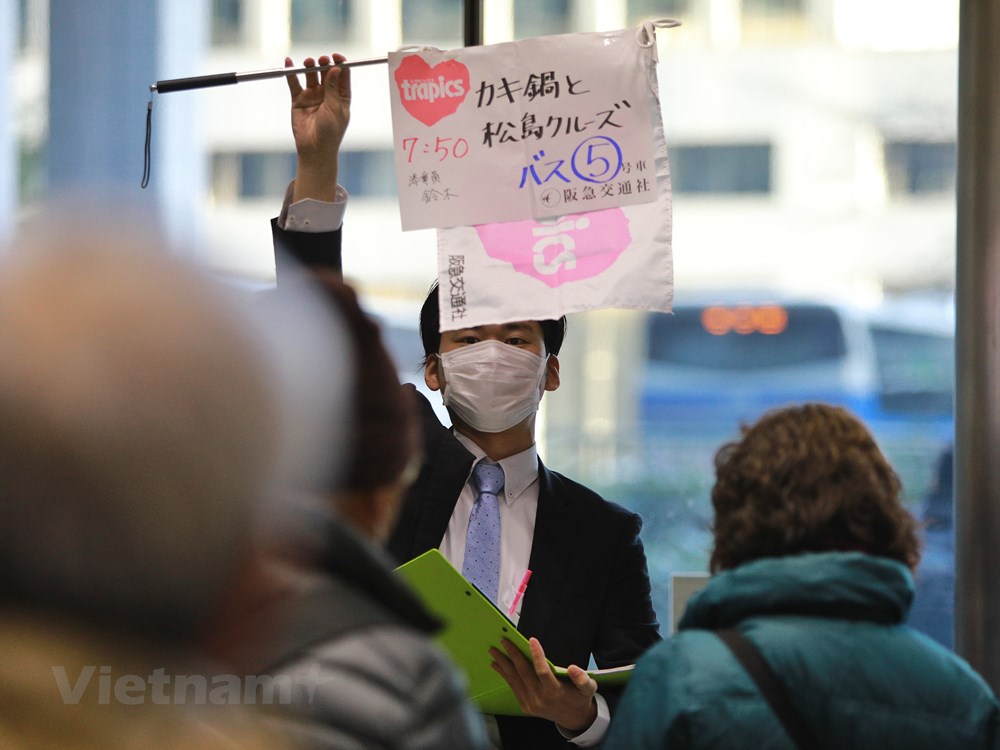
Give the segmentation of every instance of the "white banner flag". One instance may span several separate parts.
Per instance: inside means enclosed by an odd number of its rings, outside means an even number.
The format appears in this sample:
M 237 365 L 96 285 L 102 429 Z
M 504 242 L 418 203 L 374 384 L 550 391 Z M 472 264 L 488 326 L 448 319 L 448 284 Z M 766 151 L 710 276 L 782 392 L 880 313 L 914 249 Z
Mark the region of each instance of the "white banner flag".
M 389 70 L 395 158 L 403 230 L 537 219 L 655 201 L 657 196 L 653 162 L 652 111 L 645 105 L 655 80 L 650 74 L 655 58 L 655 47 L 641 44 L 645 30 L 635 28 L 612 32 L 558 35 L 500 44 L 443 51 L 430 48 L 389 54 Z
M 629 101 L 633 111 L 642 112 L 650 126 L 653 161 L 623 159 L 615 179 L 616 192 L 655 195 L 656 200 L 591 211 L 566 212 L 551 219 L 534 219 L 438 229 L 440 325 L 442 330 L 521 320 L 555 319 L 565 314 L 600 308 L 621 308 L 668 312 L 672 309 L 673 291 L 671 192 L 668 161 L 659 104 L 654 56 L 642 55 L 642 70 L 634 77 L 641 81 L 642 98 Z M 637 46 L 636 30 L 615 33 Z

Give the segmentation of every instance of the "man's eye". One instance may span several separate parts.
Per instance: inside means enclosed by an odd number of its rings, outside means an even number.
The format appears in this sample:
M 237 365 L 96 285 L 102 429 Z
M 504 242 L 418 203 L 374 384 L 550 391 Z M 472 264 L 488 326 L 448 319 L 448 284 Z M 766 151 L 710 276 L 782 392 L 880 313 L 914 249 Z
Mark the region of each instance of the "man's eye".
M 505 343 L 509 345 L 519 346 L 528 344 L 529 343 L 526 339 L 519 337 L 512 337 L 507 339 L 506 339 Z
M 464 336 L 458 339 L 458 343 L 467 344 L 474 344 L 479 342 L 479 339 L 477 337 L 469 335 L 470 336 Z

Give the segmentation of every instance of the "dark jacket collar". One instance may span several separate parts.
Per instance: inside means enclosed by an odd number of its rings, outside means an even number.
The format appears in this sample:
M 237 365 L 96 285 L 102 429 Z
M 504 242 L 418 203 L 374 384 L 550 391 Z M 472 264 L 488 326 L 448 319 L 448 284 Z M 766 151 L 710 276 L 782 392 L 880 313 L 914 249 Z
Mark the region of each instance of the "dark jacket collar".
M 427 611 L 419 599 L 393 570 L 390 558 L 380 549 L 349 527 L 346 522 L 334 519 L 330 522 L 327 537 L 328 542 L 320 562 L 321 570 L 364 594 L 403 623 L 429 633 L 437 632 L 441 623 Z

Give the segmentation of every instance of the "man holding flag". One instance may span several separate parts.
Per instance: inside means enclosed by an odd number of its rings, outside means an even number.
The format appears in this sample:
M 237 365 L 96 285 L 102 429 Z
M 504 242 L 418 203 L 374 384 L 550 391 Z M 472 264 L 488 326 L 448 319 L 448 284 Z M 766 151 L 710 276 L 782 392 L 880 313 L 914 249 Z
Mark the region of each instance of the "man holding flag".
M 494 668 L 508 681 L 528 717 L 497 717 L 495 743 L 510 750 L 596 745 L 605 737 L 616 693 L 598 694 L 596 683 L 578 666 L 569 667 L 569 680 L 557 680 L 546 663 L 587 666 L 592 657 L 599 668 L 629 665 L 659 639 L 638 516 L 544 466 L 535 450 L 535 418 L 542 393 L 559 388 L 559 351 L 565 330 L 565 319 L 504 322 L 441 332 L 439 322 L 438 291 L 435 284 L 421 311 L 421 335 L 425 351 L 425 381 L 430 389 L 441 392 L 452 421 L 450 429 L 440 423 L 426 399 L 420 398 L 424 432 L 425 462 L 409 493 L 387 548 L 401 563 L 435 547 L 503 609 L 514 605 L 513 619 L 532 644 L 531 660 L 513 648 L 493 652 Z M 306 75 L 304 87 L 294 75 L 287 78 L 292 100 L 292 123 L 298 157 L 296 179 L 289 188 L 281 215 L 272 222 L 279 278 L 289 270 L 287 255 L 308 266 L 341 269 L 340 232 L 347 194 L 337 183 L 339 149 L 351 113 L 349 70 L 338 68 Z M 519 604 L 514 601 L 526 570 L 533 571 Z M 331 61 L 326 55 L 315 62 L 321 66 Z

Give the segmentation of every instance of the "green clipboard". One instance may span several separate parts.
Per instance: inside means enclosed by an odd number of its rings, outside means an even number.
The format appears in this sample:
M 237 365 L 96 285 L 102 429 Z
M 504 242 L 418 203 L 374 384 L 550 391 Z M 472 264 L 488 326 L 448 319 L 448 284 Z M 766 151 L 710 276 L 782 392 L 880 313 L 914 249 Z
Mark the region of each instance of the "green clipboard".
M 517 716 L 524 715 L 507 683 L 491 667 L 490 646 L 502 650 L 501 641 L 504 637 L 513 643 L 530 659 L 530 643 L 501 610 L 460 574 L 437 549 L 432 549 L 399 567 L 397 571 L 415 591 L 428 609 L 444 622 L 444 627 L 436 639 L 465 675 L 470 699 L 485 714 Z M 624 684 L 628 679 L 634 664 L 623 667 L 587 672 L 601 685 Z M 566 677 L 566 669 L 550 663 L 556 676 Z

